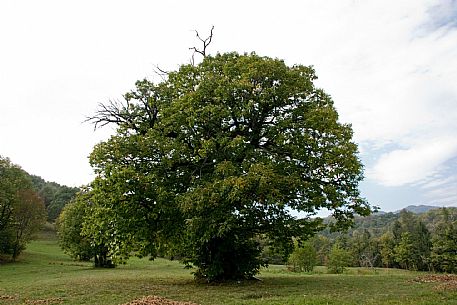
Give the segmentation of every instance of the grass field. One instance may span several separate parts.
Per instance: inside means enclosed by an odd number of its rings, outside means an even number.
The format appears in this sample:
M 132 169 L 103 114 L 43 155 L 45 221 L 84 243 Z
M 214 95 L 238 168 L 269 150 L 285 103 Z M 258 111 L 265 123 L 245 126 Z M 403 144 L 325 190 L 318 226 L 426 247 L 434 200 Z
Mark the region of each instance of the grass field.
M 201 304 L 324 304 L 451 304 L 457 304 L 457 291 L 453 289 L 441 289 L 437 283 L 423 283 L 414 281 L 421 273 L 385 269 L 371 270 L 355 268 L 342 275 L 325 274 L 325 268 L 318 268 L 314 274 L 294 274 L 286 271 L 283 266 L 273 266 L 262 271 L 259 277 L 260 281 L 212 285 L 195 284 L 190 272 L 177 262 L 160 259 L 154 261 L 133 259 L 127 264 L 114 269 L 93 269 L 90 263 L 74 262 L 59 249 L 55 237 L 48 235 L 39 240 L 32 242 L 19 261 L 13 264 L 0 265 L 0 304 L 14 305 L 19 304 L 121 304 L 146 295 L 155 295 L 171 299 L 190 301 Z

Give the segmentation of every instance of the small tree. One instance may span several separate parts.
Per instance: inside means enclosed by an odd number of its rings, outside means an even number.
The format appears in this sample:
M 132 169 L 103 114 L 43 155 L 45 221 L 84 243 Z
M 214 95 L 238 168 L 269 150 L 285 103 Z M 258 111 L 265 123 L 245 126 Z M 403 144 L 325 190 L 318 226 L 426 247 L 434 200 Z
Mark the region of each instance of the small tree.
M 448 214 L 447 209 L 442 210 L 444 220 L 438 224 L 433 240 L 433 244 L 431 256 L 431 261 L 434 269 L 438 271 L 452 273 L 457 273 L 457 221 L 451 221 Z
M 345 249 L 341 247 L 337 242 L 332 248 L 329 254 L 327 267 L 329 272 L 332 273 L 338 273 L 336 274 L 342 273 L 346 270 L 344 269 L 349 266 L 351 261 L 351 256 L 349 252 Z
M 392 233 L 395 246 L 394 249 L 395 262 L 399 264 L 400 267 L 413 270 L 430 270 L 430 264 L 429 266 L 431 246 L 432 246 L 430 233 L 424 223 L 419 220 L 419 218 L 412 213 L 402 209 L 399 220 L 395 222 L 392 229 Z
M 90 190 L 86 189 L 80 192 L 72 202 L 64 208 L 58 219 L 57 225 L 60 244 L 63 250 L 75 259 L 80 260 L 87 260 L 94 259 L 94 267 L 109 268 L 115 267 L 107 244 L 111 241 L 104 237 L 107 223 L 97 217 L 98 210 L 95 206 L 93 193 Z M 94 223 L 94 219 L 101 222 Z
M 19 196 L 20 200 L 20 204 L 16 206 L 13 212 L 13 218 L 14 220 L 12 226 L 14 234 L 14 238 L 12 246 L 12 257 L 14 261 L 24 249 L 26 244 L 31 240 L 36 232 L 42 227 L 46 220 L 46 212 L 44 204 L 41 198 L 32 190 L 25 190 L 20 192 Z
M 31 181 L 27 177 L 24 171 L 18 166 L 14 164 L 7 158 L 0 157 L 0 233 L 4 230 L 8 230 L 8 228 L 11 224 L 14 208 L 21 203 L 19 196 L 21 190 L 30 189 L 31 187 Z
M 350 251 L 353 258 L 353 263 L 355 266 L 366 267 L 374 267 L 377 261 L 379 256 L 379 252 L 377 240 L 373 238 L 368 230 L 364 229 L 363 230 L 354 232 L 349 242 Z
M 327 265 L 328 259 L 328 255 L 331 249 L 332 245 L 330 239 L 325 236 L 321 235 L 316 235 L 310 240 L 312 243 L 314 249 L 316 250 L 317 254 L 317 264 L 320 265 Z
M 289 269 L 294 272 L 312 272 L 317 262 L 317 255 L 316 251 L 312 245 L 308 240 L 300 246 L 296 245 L 294 250 L 290 256 L 288 262 Z
M 395 251 L 394 253 L 395 246 L 395 242 L 393 236 L 391 232 L 385 232 L 379 239 L 380 251 L 381 259 L 383 266 L 388 268 L 393 266 L 395 262 Z
M 407 232 L 402 233 L 400 242 L 394 249 L 395 257 L 395 261 L 400 264 L 402 268 L 410 270 L 417 270 L 417 265 L 416 263 L 418 259 L 418 253 L 415 248 L 413 241 L 411 237 L 411 233 Z
M 20 167 L 13 164 L 6 158 L 0 157 L 0 254 L 11 255 L 12 259 L 16 259 L 34 235 L 44 222 L 46 214 L 43 202 L 32 189 L 32 183 L 30 178 Z
M 83 261 L 88 261 L 93 258 L 95 254 L 95 250 L 88 238 L 82 234 L 82 226 L 87 215 L 86 204 L 83 200 L 74 200 L 65 206 L 58 218 L 56 224 L 59 239 L 59 243 L 64 252 L 70 255 L 73 259 Z

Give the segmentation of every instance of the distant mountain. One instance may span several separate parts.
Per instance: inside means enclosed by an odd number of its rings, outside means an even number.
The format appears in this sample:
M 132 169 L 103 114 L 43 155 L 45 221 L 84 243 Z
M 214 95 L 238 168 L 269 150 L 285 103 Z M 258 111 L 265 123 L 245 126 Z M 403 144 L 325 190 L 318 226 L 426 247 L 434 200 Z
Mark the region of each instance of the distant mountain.
M 327 228 L 318 234 L 333 239 L 343 236 L 352 236 L 355 231 L 368 230 L 372 236 L 378 237 L 392 228 L 393 224 L 400 219 L 400 211 L 394 212 L 383 212 L 381 211 L 366 217 L 356 217 L 355 219 L 354 226 L 346 232 L 332 232 Z M 441 207 L 420 205 L 421 206 L 407 206 L 404 210 L 414 214 L 414 218 L 418 219 L 425 224 L 429 231 L 433 233 L 436 230 L 437 224 L 444 220 L 445 216 Z M 446 207 L 448 220 L 453 221 L 457 221 L 457 207 Z M 333 218 L 329 217 L 323 220 L 326 222 L 331 220 Z
M 380 210 L 377 211 L 372 214 L 375 215 L 382 215 L 387 214 L 387 212 Z
M 390 213 L 398 214 L 402 210 L 406 210 L 415 214 L 420 214 L 425 213 L 431 210 L 442 208 L 437 206 L 419 205 L 409 205 L 409 206 L 393 212 L 387 212 L 380 210 L 379 210 L 372 214 L 373 215 L 377 216 L 384 215 Z
M 411 212 L 416 214 L 420 214 L 425 213 L 433 209 L 437 209 L 441 208 L 437 206 L 419 205 L 411 205 L 404 208 L 404 209 Z

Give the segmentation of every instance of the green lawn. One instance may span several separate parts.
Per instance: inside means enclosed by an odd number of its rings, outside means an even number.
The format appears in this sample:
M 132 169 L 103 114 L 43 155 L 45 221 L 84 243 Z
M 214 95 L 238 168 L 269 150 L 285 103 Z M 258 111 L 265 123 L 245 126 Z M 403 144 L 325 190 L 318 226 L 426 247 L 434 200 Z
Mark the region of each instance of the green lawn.
M 0 266 L 0 304 L 14 305 L 20 304 L 120 304 L 147 295 L 156 295 L 176 300 L 185 300 L 203 304 L 366 304 L 457 304 L 457 291 L 436 289 L 437 283 L 419 283 L 412 280 L 421 274 L 398 270 L 378 269 L 376 273 L 371 270 L 357 268 L 351 269 L 345 275 L 331 275 L 325 273 L 325 268 L 321 267 L 313 274 L 295 274 L 287 272 L 283 266 L 273 266 L 263 271 L 259 276 L 260 281 L 212 285 L 195 284 L 190 272 L 177 262 L 160 259 L 153 261 L 133 259 L 126 265 L 113 269 L 95 269 L 88 263 L 74 262 L 60 250 L 55 238 L 49 237 L 31 243 L 18 262 Z

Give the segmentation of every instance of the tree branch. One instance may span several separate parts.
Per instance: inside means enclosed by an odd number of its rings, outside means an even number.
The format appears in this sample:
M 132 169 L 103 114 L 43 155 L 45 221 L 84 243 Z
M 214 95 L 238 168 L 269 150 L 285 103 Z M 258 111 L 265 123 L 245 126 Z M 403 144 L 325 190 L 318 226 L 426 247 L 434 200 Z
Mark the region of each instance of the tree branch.
M 170 72 L 162 69 L 157 65 L 156 65 L 154 69 L 155 74 L 159 76 L 162 80 L 163 81 L 165 81 L 167 78 Z
M 100 128 L 105 126 L 111 123 L 113 123 L 119 126 L 125 124 L 130 128 L 136 131 L 140 131 L 133 120 L 128 111 L 130 104 L 127 100 L 127 105 L 123 105 L 117 101 L 110 100 L 108 104 L 99 103 L 98 107 L 99 107 L 94 116 L 87 117 L 83 122 L 89 122 L 94 124 L 94 129 Z
M 197 47 L 192 47 L 188 49 L 193 50 L 193 52 L 191 60 L 191 64 L 194 65 L 195 61 L 195 54 L 197 53 L 203 56 L 204 57 L 206 57 L 206 52 L 207 48 L 212 41 L 213 35 L 214 26 L 213 25 L 210 31 L 210 35 L 205 39 L 201 38 L 198 31 L 196 30 L 195 29 L 196 36 L 200 41 L 203 44 L 203 48 L 201 49 L 197 49 Z

